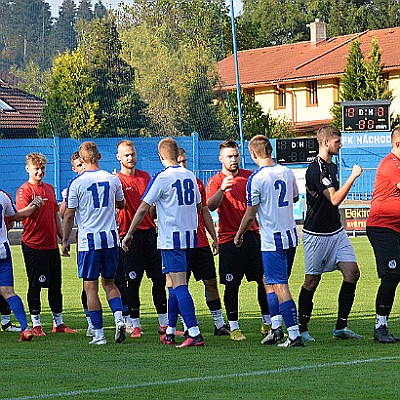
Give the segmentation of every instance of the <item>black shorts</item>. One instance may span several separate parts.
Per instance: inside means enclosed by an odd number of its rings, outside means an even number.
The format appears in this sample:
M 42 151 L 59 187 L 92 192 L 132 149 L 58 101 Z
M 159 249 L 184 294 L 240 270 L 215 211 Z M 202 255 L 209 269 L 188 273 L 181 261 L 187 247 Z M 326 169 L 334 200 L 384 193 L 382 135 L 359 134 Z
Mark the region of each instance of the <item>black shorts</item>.
M 214 259 L 210 246 L 205 246 L 207 247 L 193 248 L 191 251 L 190 259 L 188 267 L 188 277 L 192 272 L 196 281 L 203 280 L 210 280 L 216 278 L 216 271 Z
M 387 228 L 368 227 L 366 229 L 368 238 L 373 248 L 375 256 L 379 279 L 388 274 L 395 275 L 400 275 L 400 233 Z
M 220 283 L 226 285 L 239 285 L 243 277 L 246 276 L 247 281 L 252 281 L 261 282 L 263 278 L 263 267 L 261 249 L 260 235 L 257 232 L 249 231 L 244 234 L 242 246 L 236 247 L 233 241 L 219 245 L 219 267 Z
M 61 288 L 61 260 L 59 250 L 58 248 L 49 250 L 41 250 L 33 249 L 22 242 L 22 249 L 29 285 L 31 287 Z
M 149 229 L 147 230 L 141 230 L 134 232 L 132 241 L 128 253 L 121 250 L 120 257 L 120 263 L 119 270 L 122 266 L 127 281 L 140 282 L 146 270 L 147 277 L 151 279 L 159 279 L 165 277 L 162 273 L 161 251 L 157 247 L 157 234 L 155 229 Z

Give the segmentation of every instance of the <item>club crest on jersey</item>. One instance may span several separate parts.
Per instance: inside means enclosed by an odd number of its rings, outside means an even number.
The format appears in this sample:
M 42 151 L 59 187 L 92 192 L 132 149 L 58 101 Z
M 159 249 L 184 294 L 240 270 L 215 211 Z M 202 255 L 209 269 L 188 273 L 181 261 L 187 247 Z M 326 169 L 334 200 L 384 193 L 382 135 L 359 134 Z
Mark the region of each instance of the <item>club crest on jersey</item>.
M 233 274 L 226 274 L 226 281 L 229 282 L 233 281 Z
M 388 267 L 391 269 L 395 269 L 397 266 L 396 260 L 394 258 L 392 261 L 391 259 L 388 263 Z
M 45 275 L 40 275 L 38 279 L 40 283 L 44 283 L 47 279 Z
M 132 280 L 136 279 L 137 275 L 135 271 L 131 271 L 129 274 L 129 278 Z

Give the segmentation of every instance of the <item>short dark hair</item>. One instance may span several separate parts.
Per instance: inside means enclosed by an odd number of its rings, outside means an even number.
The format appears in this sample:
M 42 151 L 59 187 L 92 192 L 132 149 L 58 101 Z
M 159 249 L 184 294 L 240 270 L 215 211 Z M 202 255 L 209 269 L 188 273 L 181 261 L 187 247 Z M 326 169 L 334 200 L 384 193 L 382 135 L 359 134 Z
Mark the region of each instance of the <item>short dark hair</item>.
M 237 148 L 239 147 L 235 140 L 231 140 L 233 139 L 229 139 L 222 142 L 219 147 L 220 151 L 225 148 Z
M 270 158 L 272 154 L 272 146 L 269 139 L 266 136 L 262 135 L 255 135 L 250 141 L 248 145 L 249 149 L 255 151 L 256 154 L 262 158 L 266 158 L 264 157 Z
M 317 133 L 317 139 L 319 144 L 321 144 L 323 140 L 330 139 L 331 139 L 335 136 L 341 137 L 341 131 L 336 127 L 329 125 L 327 125 L 320 128 Z

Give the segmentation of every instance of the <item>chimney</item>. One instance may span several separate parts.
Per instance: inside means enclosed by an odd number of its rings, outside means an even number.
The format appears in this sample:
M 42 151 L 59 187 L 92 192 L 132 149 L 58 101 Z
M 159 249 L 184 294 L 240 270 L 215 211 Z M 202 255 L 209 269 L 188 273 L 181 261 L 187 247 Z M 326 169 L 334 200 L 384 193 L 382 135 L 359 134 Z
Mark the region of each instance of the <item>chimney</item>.
M 325 40 L 326 40 L 326 23 L 318 19 L 314 19 L 316 20 L 307 25 L 310 29 L 310 40 L 311 44 L 315 45 L 319 42 Z

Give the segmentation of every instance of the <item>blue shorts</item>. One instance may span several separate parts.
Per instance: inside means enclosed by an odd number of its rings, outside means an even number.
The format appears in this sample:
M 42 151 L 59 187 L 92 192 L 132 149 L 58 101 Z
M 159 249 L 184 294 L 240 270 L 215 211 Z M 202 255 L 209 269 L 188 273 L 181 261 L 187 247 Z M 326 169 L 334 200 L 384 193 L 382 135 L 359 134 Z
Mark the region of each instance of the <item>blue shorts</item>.
M 262 255 L 266 284 L 288 284 L 288 279 L 294 260 L 296 249 L 294 246 L 294 248 L 284 249 L 273 251 L 262 251 Z
M 162 262 L 162 272 L 165 274 L 172 272 L 186 272 L 190 257 L 191 249 L 172 249 L 170 250 L 161 250 Z
M 3 287 L 8 286 L 13 287 L 14 285 L 13 271 L 12 266 L 12 262 L 11 253 L 4 259 L 0 259 L 0 287 Z M 8 250 L 7 253 L 9 252 Z
M 79 278 L 83 278 L 85 280 L 97 280 L 100 275 L 105 279 L 114 279 L 116 274 L 119 257 L 119 248 L 117 247 L 112 248 L 84 251 L 78 251 L 78 255 L 77 259 L 78 265 L 78 274 Z

